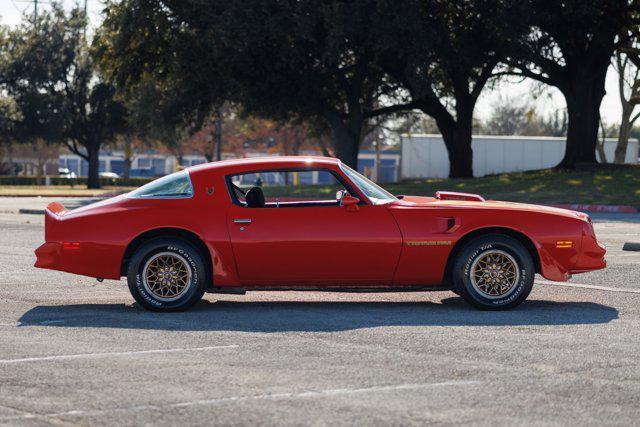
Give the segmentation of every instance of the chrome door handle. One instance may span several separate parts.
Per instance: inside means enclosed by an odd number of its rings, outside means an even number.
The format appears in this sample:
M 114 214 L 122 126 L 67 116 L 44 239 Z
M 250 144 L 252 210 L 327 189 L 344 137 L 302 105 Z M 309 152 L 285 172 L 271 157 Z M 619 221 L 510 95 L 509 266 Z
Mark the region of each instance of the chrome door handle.
M 234 223 L 239 224 L 249 224 L 253 221 L 251 219 L 241 218 L 239 219 L 234 219 Z

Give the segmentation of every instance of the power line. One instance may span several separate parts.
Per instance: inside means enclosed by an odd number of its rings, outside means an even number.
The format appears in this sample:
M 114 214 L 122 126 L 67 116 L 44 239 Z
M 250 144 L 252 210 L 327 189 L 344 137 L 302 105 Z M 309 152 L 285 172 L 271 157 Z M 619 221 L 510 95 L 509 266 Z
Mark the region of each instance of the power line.
M 22 15 L 24 15 L 26 10 L 28 6 L 23 9 L 20 9 L 16 3 L 31 3 L 31 1 L 17 0 L 11 0 L 11 2 L 14 8 Z

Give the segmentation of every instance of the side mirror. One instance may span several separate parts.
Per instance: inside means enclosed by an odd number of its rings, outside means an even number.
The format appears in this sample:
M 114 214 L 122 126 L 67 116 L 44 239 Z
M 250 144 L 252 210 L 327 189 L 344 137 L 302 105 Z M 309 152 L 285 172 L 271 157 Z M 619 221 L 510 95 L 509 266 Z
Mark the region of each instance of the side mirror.
M 359 210 L 358 205 L 360 201 L 361 200 L 357 198 L 346 194 L 340 199 L 340 204 L 345 207 L 348 212 L 354 212 Z

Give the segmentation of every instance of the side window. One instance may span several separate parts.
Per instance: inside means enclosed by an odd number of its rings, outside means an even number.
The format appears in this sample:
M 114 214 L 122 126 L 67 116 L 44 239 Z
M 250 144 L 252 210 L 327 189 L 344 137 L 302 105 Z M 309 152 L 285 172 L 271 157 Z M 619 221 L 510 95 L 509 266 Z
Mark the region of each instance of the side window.
M 292 207 L 326 205 L 337 205 L 338 201 L 336 195 L 338 191 L 346 190 L 343 184 L 330 172 L 326 170 L 304 170 L 300 171 L 264 171 L 235 175 L 230 177 L 232 188 L 238 201 L 242 206 L 247 206 L 247 192 L 261 191 L 264 198 L 265 207 Z M 261 190 L 251 190 L 256 186 Z
M 187 171 L 185 170 L 168 175 L 153 181 L 129 193 L 128 197 L 138 198 L 155 197 L 161 198 L 163 197 L 170 198 L 189 197 L 193 196 L 193 188 Z

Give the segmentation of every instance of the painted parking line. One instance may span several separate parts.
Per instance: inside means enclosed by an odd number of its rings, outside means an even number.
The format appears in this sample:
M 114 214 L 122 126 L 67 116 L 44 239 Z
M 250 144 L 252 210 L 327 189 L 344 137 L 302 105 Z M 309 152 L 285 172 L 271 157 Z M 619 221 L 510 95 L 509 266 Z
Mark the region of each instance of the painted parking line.
M 223 349 L 238 348 L 238 345 L 224 345 L 220 346 L 214 346 L 190 348 L 158 349 L 152 350 L 131 351 L 121 352 L 87 353 L 66 355 L 62 355 L 35 357 L 11 359 L 0 359 L 0 365 L 47 361 L 68 360 L 93 358 L 112 357 L 116 357 L 145 354 L 160 354 L 186 352 L 196 352 Z
M 640 289 L 620 288 L 609 287 L 596 285 L 592 285 L 573 283 L 563 282 L 559 282 L 544 280 L 536 280 L 536 283 L 543 284 L 559 286 L 589 289 L 607 291 L 614 292 L 627 293 L 631 293 L 640 294 Z
M 162 412 L 168 409 L 218 405 L 229 403 L 238 403 L 255 401 L 309 399 L 357 394 L 392 392 L 410 390 L 415 390 L 454 386 L 476 385 L 482 383 L 478 381 L 452 380 L 448 381 L 432 383 L 401 384 L 349 389 L 345 388 L 320 390 L 311 390 L 296 392 L 265 394 L 242 396 L 235 396 L 180 402 L 158 405 L 141 405 L 100 410 L 77 410 L 37 415 L 41 417 L 55 418 L 60 417 L 87 417 L 121 413 L 139 412 L 148 410 Z M 14 416 L 0 417 L 0 422 L 5 421 L 32 418 L 36 416 L 34 413 Z

